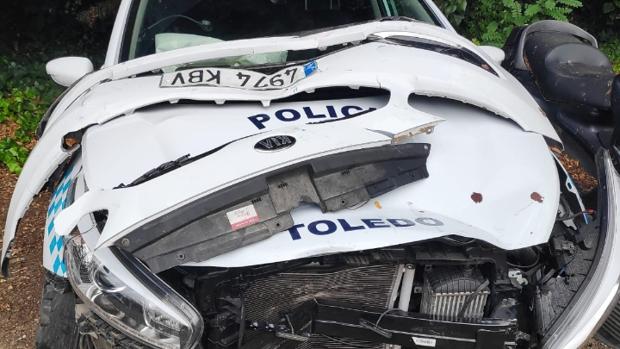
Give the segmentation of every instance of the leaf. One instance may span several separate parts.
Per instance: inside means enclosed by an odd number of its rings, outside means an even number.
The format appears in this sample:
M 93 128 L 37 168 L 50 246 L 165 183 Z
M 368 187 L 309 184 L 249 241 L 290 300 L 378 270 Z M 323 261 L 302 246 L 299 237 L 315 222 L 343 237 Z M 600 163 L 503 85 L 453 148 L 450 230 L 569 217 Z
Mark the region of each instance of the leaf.
M 583 6 L 583 4 L 581 0 L 559 0 L 559 4 L 567 6 L 573 8 L 579 8 Z
M 528 5 L 524 13 L 527 17 L 533 17 L 541 12 L 542 10 L 541 6 L 538 4 L 530 4 L 532 5 Z
M 499 26 L 497 22 L 489 22 L 487 26 L 487 32 L 492 33 L 496 32 Z
M 543 4 L 544 8 L 548 10 L 554 9 L 556 6 L 556 4 L 554 0 L 545 0 Z
M 5 162 L 5 164 L 11 173 L 20 174 L 22 169 L 22 167 L 16 162 L 8 162 L 10 163 Z

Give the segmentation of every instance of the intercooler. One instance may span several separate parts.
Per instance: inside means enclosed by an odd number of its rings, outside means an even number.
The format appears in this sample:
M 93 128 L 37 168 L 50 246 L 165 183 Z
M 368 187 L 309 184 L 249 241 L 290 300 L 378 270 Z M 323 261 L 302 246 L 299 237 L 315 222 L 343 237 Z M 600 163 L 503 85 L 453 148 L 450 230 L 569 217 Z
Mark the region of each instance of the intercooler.
M 490 291 L 485 280 L 476 269 L 435 268 L 425 274 L 421 307 L 421 313 L 430 315 L 433 320 L 457 321 L 475 321 L 483 318 L 485 308 Z

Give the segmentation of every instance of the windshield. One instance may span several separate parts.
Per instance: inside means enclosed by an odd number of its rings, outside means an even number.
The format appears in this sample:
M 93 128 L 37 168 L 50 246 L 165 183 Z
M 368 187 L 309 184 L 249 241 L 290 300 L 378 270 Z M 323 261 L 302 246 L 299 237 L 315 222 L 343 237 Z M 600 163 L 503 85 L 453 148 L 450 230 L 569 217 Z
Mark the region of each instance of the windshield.
M 135 0 L 132 5 L 123 43 L 121 61 L 186 47 L 231 40 L 285 35 L 355 23 L 371 21 L 385 17 L 402 16 L 429 23 L 437 24 L 431 12 L 422 0 Z M 255 57 L 244 57 L 248 64 L 265 64 L 286 62 L 286 52 L 276 54 L 262 55 Z

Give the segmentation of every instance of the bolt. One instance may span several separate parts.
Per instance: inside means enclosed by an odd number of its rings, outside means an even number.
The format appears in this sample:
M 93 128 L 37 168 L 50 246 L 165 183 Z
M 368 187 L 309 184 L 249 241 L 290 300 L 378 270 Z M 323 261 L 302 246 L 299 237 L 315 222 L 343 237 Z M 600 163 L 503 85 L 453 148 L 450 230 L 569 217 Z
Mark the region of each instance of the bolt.
M 121 245 L 124 247 L 129 247 L 130 243 L 130 240 L 127 238 L 123 238 L 121 241 Z

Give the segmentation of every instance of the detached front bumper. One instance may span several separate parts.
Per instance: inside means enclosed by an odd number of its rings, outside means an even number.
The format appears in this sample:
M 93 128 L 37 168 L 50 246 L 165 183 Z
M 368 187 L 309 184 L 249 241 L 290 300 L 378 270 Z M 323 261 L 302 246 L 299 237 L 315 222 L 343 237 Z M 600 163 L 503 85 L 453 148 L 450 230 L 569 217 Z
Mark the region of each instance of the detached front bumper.
M 620 282 L 620 175 L 615 168 L 609 151 L 603 151 L 599 156 L 597 160 L 599 171 L 600 186 L 601 190 L 599 194 L 599 211 L 602 217 L 600 232 L 606 235 L 600 240 L 595 267 L 584 285 L 571 304 L 558 320 L 543 341 L 543 349 L 560 349 L 577 348 L 585 342 L 602 324 L 618 301 Z

